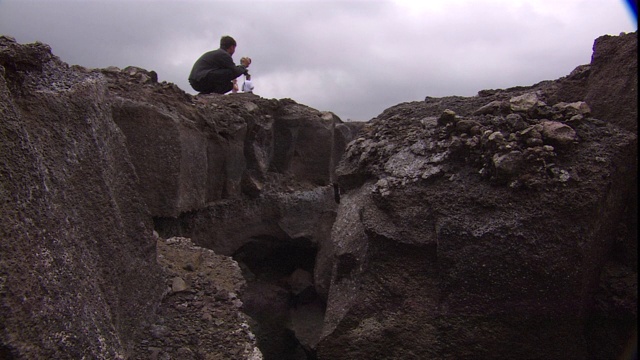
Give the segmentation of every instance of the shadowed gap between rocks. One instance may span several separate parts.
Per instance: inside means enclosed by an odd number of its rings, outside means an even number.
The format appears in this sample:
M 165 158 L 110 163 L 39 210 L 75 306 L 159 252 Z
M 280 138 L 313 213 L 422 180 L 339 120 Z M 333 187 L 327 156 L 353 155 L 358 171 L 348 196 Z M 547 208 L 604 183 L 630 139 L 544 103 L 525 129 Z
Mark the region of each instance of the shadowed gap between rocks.
M 260 235 L 247 239 L 241 247 L 232 254 L 233 259 L 238 262 L 247 284 L 246 290 L 241 295 L 243 306 L 241 310 L 252 319 L 251 327 L 265 360 L 309 360 L 316 359 L 316 347 L 323 325 L 326 304 L 316 291 L 314 281 L 314 270 L 318 248 L 316 244 L 306 238 L 282 238 L 271 235 Z M 154 221 L 154 228 L 162 237 L 189 236 L 188 225 L 179 219 L 174 218 L 156 217 Z
M 10 348 L 6 345 L 2 343 L 0 343 L 0 359 L 7 360 L 11 360 L 15 359 Z
M 186 226 L 181 219 L 177 218 L 167 217 L 153 217 L 154 229 L 159 235 L 164 238 L 169 238 L 175 236 L 180 236 L 189 237 L 187 233 L 184 229 Z
M 247 283 L 247 288 L 241 298 L 244 304 L 242 310 L 254 320 L 252 327 L 258 340 L 258 345 L 266 360 L 293 360 L 316 359 L 315 350 L 322 326 L 326 305 L 316 292 L 313 279 L 313 274 L 317 249 L 316 245 L 306 238 L 290 239 L 281 239 L 270 236 L 260 236 L 252 238 L 232 255 L 239 264 Z

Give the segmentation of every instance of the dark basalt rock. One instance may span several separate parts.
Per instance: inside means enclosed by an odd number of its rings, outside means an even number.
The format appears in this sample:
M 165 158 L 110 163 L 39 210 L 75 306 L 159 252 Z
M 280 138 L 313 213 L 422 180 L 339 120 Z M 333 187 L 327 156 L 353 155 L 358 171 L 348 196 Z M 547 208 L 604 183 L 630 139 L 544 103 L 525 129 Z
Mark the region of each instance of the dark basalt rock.
M 636 125 L 637 78 L 636 33 L 597 39 L 591 67 L 580 67 L 566 78 L 525 87 L 480 92 L 476 97 L 427 98 L 424 102 L 403 103 L 388 109 L 365 125 L 357 140 L 350 144 L 337 169 L 337 179 L 344 190 L 332 234 L 333 250 L 324 266 L 332 270 L 324 329 L 317 356 L 324 359 L 384 358 L 477 359 L 584 359 L 617 358 L 634 346 L 637 315 L 637 256 L 637 213 L 637 136 L 633 131 Z M 605 90 L 617 93 L 601 73 L 606 73 L 618 69 L 615 78 L 628 94 L 601 102 L 584 102 Z

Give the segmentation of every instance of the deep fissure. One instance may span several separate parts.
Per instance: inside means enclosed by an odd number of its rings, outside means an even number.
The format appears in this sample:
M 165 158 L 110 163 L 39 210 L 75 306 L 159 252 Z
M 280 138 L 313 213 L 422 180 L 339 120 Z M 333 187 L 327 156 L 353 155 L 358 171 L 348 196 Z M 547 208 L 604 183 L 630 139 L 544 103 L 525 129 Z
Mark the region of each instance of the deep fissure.
M 241 310 L 249 317 L 252 331 L 256 337 L 258 347 L 262 353 L 265 360 L 316 360 L 316 346 L 320 336 L 327 302 L 315 291 L 314 271 L 318 249 L 316 244 L 308 238 L 297 238 L 281 237 L 266 234 L 252 237 L 243 241 L 243 245 L 230 255 L 238 262 L 247 285 L 240 298 L 243 304 Z M 183 219 L 177 218 L 155 217 L 154 227 L 161 237 L 183 236 L 190 237 L 190 229 Z
M 319 337 L 326 304 L 316 292 L 313 277 L 317 247 L 307 238 L 283 239 L 268 236 L 258 236 L 250 239 L 232 255 L 240 265 L 248 285 L 241 298 L 243 305 L 242 309 L 253 321 L 252 327 L 257 338 L 258 346 L 262 352 L 265 360 L 282 360 L 315 359 L 315 346 Z

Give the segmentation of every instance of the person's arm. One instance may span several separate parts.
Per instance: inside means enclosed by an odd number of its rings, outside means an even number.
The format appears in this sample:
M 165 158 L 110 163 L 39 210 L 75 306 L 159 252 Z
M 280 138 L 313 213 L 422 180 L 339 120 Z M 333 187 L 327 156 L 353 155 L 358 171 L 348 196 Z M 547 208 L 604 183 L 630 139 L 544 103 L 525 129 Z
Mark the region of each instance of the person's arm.
M 233 70 L 236 75 L 239 76 L 247 73 L 247 67 L 249 66 L 241 65 L 236 65 L 233 61 L 232 57 L 227 53 L 225 53 L 226 55 L 220 58 L 220 65 L 224 68 L 230 69 Z

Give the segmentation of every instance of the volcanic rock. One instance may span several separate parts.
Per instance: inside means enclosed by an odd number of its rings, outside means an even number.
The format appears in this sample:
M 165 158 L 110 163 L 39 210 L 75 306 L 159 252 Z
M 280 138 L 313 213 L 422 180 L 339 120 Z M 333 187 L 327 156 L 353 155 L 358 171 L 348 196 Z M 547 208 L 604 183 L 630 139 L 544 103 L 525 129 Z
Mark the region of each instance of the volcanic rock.
M 157 73 L 136 67 L 95 69 L 66 65 L 41 43 L 23 45 L 0 35 L 0 219 L 0 358 L 15 359 L 384 359 L 616 359 L 632 349 L 637 320 L 637 33 L 598 37 L 590 64 L 581 65 L 564 78 L 506 89 L 486 89 L 471 97 L 452 96 L 398 104 L 365 123 L 344 122 L 330 112 L 321 112 L 289 99 L 266 99 L 254 94 L 189 95 L 171 83 L 159 82 Z

